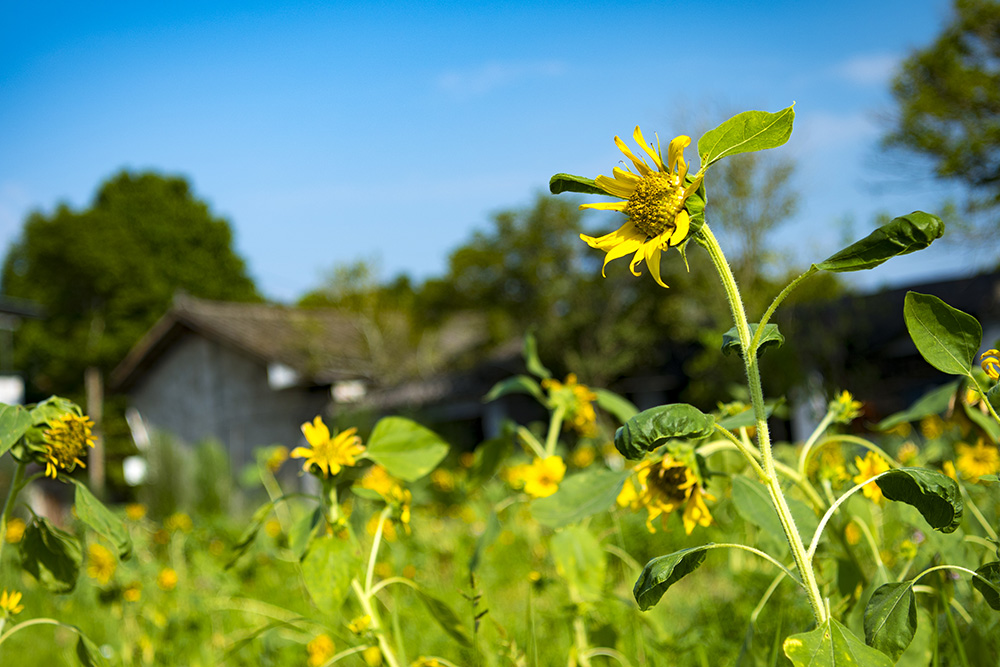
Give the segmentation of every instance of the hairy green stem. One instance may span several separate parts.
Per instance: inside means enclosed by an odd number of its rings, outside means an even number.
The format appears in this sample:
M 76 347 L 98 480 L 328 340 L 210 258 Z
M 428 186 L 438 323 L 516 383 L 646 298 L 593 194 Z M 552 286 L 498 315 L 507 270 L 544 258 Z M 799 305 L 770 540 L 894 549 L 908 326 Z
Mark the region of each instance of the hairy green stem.
M 756 423 L 758 445 L 766 478 L 765 484 L 779 518 L 793 557 L 800 571 L 803 585 L 806 591 L 818 625 L 823 625 L 828 616 L 815 575 L 776 474 L 765 410 L 762 387 L 757 358 L 757 348 L 753 345 L 749 324 L 735 278 L 721 249 L 709 226 L 705 223 L 699 233 L 719 275 L 728 299 L 740 341 L 750 395 Z
M 764 328 L 778 307 L 791 292 L 803 281 L 815 273 L 818 269 L 813 265 L 806 271 L 791 282 L 778 294 L 760 319 L 759 326 L 750 344 L 756 348 L 760 341 Z

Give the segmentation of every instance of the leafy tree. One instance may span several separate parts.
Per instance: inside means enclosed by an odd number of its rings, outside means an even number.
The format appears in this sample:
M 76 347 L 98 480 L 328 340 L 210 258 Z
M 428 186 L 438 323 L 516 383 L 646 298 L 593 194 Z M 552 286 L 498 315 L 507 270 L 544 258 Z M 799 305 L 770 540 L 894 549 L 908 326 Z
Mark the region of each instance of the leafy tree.
M 883 142 L 886 146 L 912 152 L 929 159 L 937 176 L 963 184 L 970 189 L 969 210 L 974 211 L 995 210 L 1000 204 L 1000 4 L 994 0 L 955 0 L 955 17 L 932 45 L 915 52 L 905 60 L 891 87 L 898 107 L 898 115 Z
M 36 211 L 28 217 L 19 239 L 10 247 L 3 265 L 2 286 L 4 294 L 36 301 L 45 311 L 44 319 L 25 323 L 18 335 L 17 360 L 38 393 L 78 394 L 83 384 L 84 369 L 94 366 L 107 373 L 118 363 L 144 332 L 166 311 L 176 291 L 183 290 L 197 297 L 236 301 L 261 300 L 241 258 L 233 251 L 229 222 L 213 215 L 206 204 L 195 197 L 185 179 L 154 174 L 122 172 L 101 185 L 90 208 L 77 212 L 62 204 L 49 216 Z

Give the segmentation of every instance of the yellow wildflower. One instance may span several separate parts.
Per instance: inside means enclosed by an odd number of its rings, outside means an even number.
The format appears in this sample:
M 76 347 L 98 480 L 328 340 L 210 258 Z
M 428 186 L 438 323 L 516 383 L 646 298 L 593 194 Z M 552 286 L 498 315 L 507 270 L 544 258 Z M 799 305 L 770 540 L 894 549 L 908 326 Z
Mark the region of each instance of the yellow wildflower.
M 10 592 L 5 588 L 0 595 L 0 609 L 5 617 L 9 617 L 19 613 L 23 610 L 24 606 L 20 604 L 22 593 L 16 591 Z
M 918 545 L 911 539 L 906 539 L 900 544 L 899 553 L 900 558 L 904 560 L 910 560 L 916 557 L 918 549 Z
M 395 527 L 391 519 L 386 518 L 382 526 L 382 539 L 388 542 L 395 542 L 398 537 Z M 370 517 L 366 525 L 366 531 L 368 535 L 373 537 L 378 530 L 379 523 L 381 519 L 381 514 L 377 514 Z
M 855 400 L 849 391 L 844 390 L 837 398 L 830 402 L 829 409 L 833 414 L 836 422 L 847 424 L 860 415 L 863 404 Z
M 914 462 L 919 454 L 919 450 L 915 444 L 911 441 L 908 441 L 901 445 L 896 455 L 900 462 L 905 465 L 908 465 Z
M 646 461 L 635 467 L 635 476 L 626 481 L 617 499 L 617 503 L 623 507 L 627 506 L 634 510 L 647 509 L 647 526 L 649 532 L 656 532 L 652 522 L 659 516 L 664 529 L 669 515 L 676 510 L 683 508 L 681 518 L 686 534 L 690 535 L 696 525 L 709 526 L 713 520 L 704 499 L 715 500 L 701 485 L 696 472 L 669 454 L 659 461 Z
M 370 646 L 362 652 L 363 659 L 368 667 L 379 667 L 383 662 L 382 653 L 378 646 Z
M 306 646 L 309 657 L 307 663 L 309 667 L 320 667 L 330 660 L 335 653 L 335 645 L 332 639 L 326 634 L 320 634 L 310 641 Z
M 371 625 L 372 619 L 370 615 L 365 615 L 353 619 L 348 625 L 349 631 L 356 635 L 360 635 L 367 631 Z
M 995 381 L 1000 380 L 1000 352 L 996 349 L 989 349 L 981 355 L 981 364 L 982 368 L 986 373 L 990 379 Z
M 844 534 L 847 543 L 853 546 L 860 543 L 862 536 L 862 532 L 856 523 L 852 522 L 845 527 Z
M 474 465 L 476 458 L 474 452 L 463 452 L 459 457 L 459 461 L 460 465 L 464 468 L 470 468 Z
M 178 531 L 188 533 L 193 529 L 193 524 L 190 516 L 185 513 L 177 512 L 167 517 L 164 521 L 165 528 L 172 531 Z
M 449 492 L 454 490 L 455 486 L 455 478 L 451 471 L 442 468 L 438 468 L 433 471 L 430 476 L 430 480 L 434 487 L 443 492 Z
M 6 525 L 6 534 L 5 539 L 7 543 L 14 544 L 20 542 L 26 529 L 26 524 L 22 519 L 15 517 L 9 520 Z
M 612 260 L 631 254 L 630 269 L 633 275 L 640 275 L 636 267 L 645 260 L 653 277 L 660 286 L 667 287 L 660 278 L 660 257 L 663 250 L 679 245 L 687 238 L 690 228 L 690 213 L 685 207 L 687 199 L 699 188 L 702 178 L 700 173 L 691 180 L 687 180 L 688 167 L 683 156 L 683 149 L 690 144 L 691 138 L 681 135 L 670 142 L 665 163 L 658 144 L 655 150 L 645 140 L 640 129 L 637 125 L 632 136 L 658 169 L 654 170 L 641 158 L 635 155 L 619 137 L 615 136 L 615 143 L 624 155 L 631 160 L 638 173 L 615 167 L 612 179 L 602 175 L 594 179 L 597 187 L 614 197 L 624 200 L 620 202 L 585 204 L 579 207 L 622 212 L 629 218 L 616 232 L 597 238 L 581 234 L 581 238 L 592 247 L 606 252 L 604 267 Z
M 953 462 L 949 460 L 947 460 L 942 463 L 942 469 L 945 475 L 957 482 L 958 478 L 955 466 Z
M 159 573 L 157 577 L 157 584 L 163 591 L 171 591 L 175 589 L 178 582 L 178 574 L 173 568 L 164 568 Z
M 387 578 L 393 575 L 393 571 L 392 567 L 389 563 L 381 562 L 376 564 L 375 569 L 375 574 L 382 578 Z
M 860 457 L 856 457 L 855 464 L 859 472 L 853 479 L 856 484 L 860 484 L 890 469 L 889 464 L 880 456 L 872 451 L 868 451 L 864 459 Z M 883 498 L 882 492 L 877 482 L 865 485 L 862 489 L 863 494 L 877 504 L 880 504 Z
M 88 554 L 86 570 L 88 576 L 96 581 L 103 586 L 108 584 L 114 574 L 117 566 L 117 562 L 115 557 L 107 548 L 100 544 L 96 543 L 92 543 L 88 545 Z
M 82 457 L 86 455 L 86 447 L 95 447 L 95 442 L 92 432 L 93 423 L 89 418 L 80 416 L 71 412 L 49 423 L 49 428 L 43 432 L 43 437 L 45 449 L 44 460 L 46 466 L 45 475 L 56 479 L 59 469 L 70 472 L 78 465 L 85 467 Z
M 289 456 L 289 451 L 286 446 L 279 445 L 270 449 L 270 451 L 265 463 L 268 470 L 272 473 L 276 473 Z
M 291 453 L 292 458 L 306 458 L 302 469 L 307 472 L 313 464 L 317 465 L 323 473 L 324 477 L 338 474 L 342 467 L 356 465 L 356 460 L 365 450 L 355 428 L 348 429 L 331 438 L 329 430 L 318 415 L 312 423 L 308 422 L 302 424 L 301 429 L 307 441 L 313 448 L 297 447 Z
M 597 425 L 594 404 L 598 396 L 587 386 L 579 383 L 575 374 L 569 373 L 564 383 L 550 378 L 542 381 L 542 387 L 548 391 L 550 401 L 554 407 L 562 407 L 564 411 L 564 420 L 583 437 L 593 437 L 597 435 Z
M 264 528 L 265 532 L 270 538 L 275 539 L 279 537 L 282 532 L 281 522 L 274 518 L 272 518 L 265 522 Z
M 141 598 L 142 587 L 140 582 L 134 582 L 124 588 L 122 595 L 124 600 L 128 602 L 138 602 Z
M 147 510 L 146 506 L 140 503 L 128 503 L 125 508 L 126 517 L 133 521 L 138 521 L 142 519 L 146 516 Z
M 946 424 L 942 418 L 936 415 L 930 415 L 920 420 L 920 430 L 922 434 L 926 439 L 931 440 L 941 437 L 945 433 Z
M 566 467 L 561 457 L 557 456 L 551 456 L 543 459 L 536 457 L 532 464 L 522 464 L 511 468 L 508 472 L 508 481 L 517 488 L 523 488 L 524 492 L 534 498 L 548 497 L 556 492 L 565 474 Z
M 578 468 L 585 468 L 591 465 L 596 459 L 596 450 L 593 446 L 587 445 L 583 445 L 575 448 L 571 455 L 571 463 Z
M 373 491 L 384 497 L 390 493 L 393 487 L 399 484 L 397 480 L 389 474 L 385 468 L 379 465 L 375 465 L 370 467 L 360 481 L 360 486 Z
M 909 422 L 902 422 L 885 431 L 886 433 L 896 435 L 905 438 L 909 436 L 912 431 L 912 427 Z
M 973 482 L 978 481 L 979 477 L 1000 472 L 1000 453 L 996 445 L 987 445 L 981 438 L 975 446 L 969 446 L 962 443 L 956 443 L 956 450 L 958 457 L 955 465 L 965 478 Z

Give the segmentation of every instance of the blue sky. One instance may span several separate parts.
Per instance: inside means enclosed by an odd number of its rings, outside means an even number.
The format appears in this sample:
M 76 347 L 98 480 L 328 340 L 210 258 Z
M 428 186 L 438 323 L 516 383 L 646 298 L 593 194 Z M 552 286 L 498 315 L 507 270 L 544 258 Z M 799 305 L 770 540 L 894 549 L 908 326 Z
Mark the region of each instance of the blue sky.
M 877 151 L 881 115 L 892 110 L 887 84 L 900 57 L 931 42 L 950 14 L 946 0 L 847 1 L 836 3 L 665 2 L 620 6 L 616 3 L 269 3 L 8 3 L 0 30 L 0 247 L 15 238 L 29 210 L 51 211 L 59 201 L 84 208 L 101 182 L 123 168 L 153 170 L 188 177 L 196 193 L 233 224 L 237 247 L 265 295 L 287 302 L 316 286 L 334 265 L 362 258 L 378 260 L 385 278 L 404 272 L 419 279 L 444 273 L 447 254 L 500 209 L 528 206 L 553 173 L 606 174 L 622 157 L 611 140 L 640 124 L 648 135 L 694 134 L 723 120 L 722 110 L 780 109 L 796 101 L 796 129 L 784 152 L 799 163 L 795 184 L 802 194 L 800 212 L 779 238 L 805 265 L 838 250 L 845 234 L 840 221 L 853 218 L 857 236 L 867 232 L 875 212 L 936 211 L 949 189 L 925 178 L 901 184 L 891 163 Z M 941 244 L 864 276 L 864 287 L 959 274 L 990 258 Z

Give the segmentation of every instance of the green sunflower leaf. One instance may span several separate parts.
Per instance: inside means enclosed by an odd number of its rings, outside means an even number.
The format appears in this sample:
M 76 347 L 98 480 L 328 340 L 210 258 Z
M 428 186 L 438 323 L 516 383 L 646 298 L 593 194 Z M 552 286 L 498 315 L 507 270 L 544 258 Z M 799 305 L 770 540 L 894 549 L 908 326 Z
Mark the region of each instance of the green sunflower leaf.
M 448 453 L 449 445 L 434 432 L 411 420 L 400 417 L 390 416 L 379 420 L 370 436 L 365 454 L 370 459 L 383 466 L 392 475 L 409 482 L 418 480 L 433 470 Z
M 953 397 L 958 388 L 960 381 L 956 380 L 940 387 L 933 389 L 922 396 L 906 410 L 893 414 L 879 422 L 875 428 L 881 431 L 886 431 L 900 424 L 918 421 L 924 417 L 941 414 L 948 408 Z
M 550 192 L 555 195 L 565 192 L 572 192 L 605 196 L 610 196 L 609 194 L 597 186 L 594 179 L 562 173 L 553 176 L 550 180 Z
M 45 588 L 54 593 L 68 593 L 74 589 L 82 561 L 82 548 L 76 537 L 55 527 L 46 519 L 36 516 L 27 526 L 20 544 L 22 567 L 36 578 Z
M 527 370 L 537 377 L 545 379 L 552 377 L 552 373 L 541 361 L 537 347 L 537 340 L 533 333 L 529 331 L 524 338 L 522 353 Z
M 547 400 L 540 386 L 537 381 L 530 377 L 525 375 L 518 375 L 497 382 L 482 399 L 484 403 L 493 401 L 505 395 L 515 393 L 529 394 L 535 398 L 544 405 L 548 404 Z
M 31 413 L 21 406 L 0 404 L 0 457 L 9 450 L 28 430 L 32 426 L 33 422 Z
M 995 561 L 985 564 L 976 570 L 977 577 L 973 577 L 972 584 L 984 597 L 991 608 L 1000 612 L 1000 562 Z
M 769 322 L 765 327 L 757 348 L 758 356 L 771 347 L 779 347 L 784 343 L 785 339 L 778 329 L 777 325 Z M 743 352 L 738 333 L 737 328 L 733 327 L 723 335 L 722 352 L 727 355 L 734 351 L 742 357 Z M 756 322 L 749 325 L 751 338 L 755 335 L 758 325 Z
M 937 297 L 910 291 L 906 295 L 904 303 L 904 317 L 907 329 L 918 350 L 927 362 L 939 370 L 952 375 L 970 376 L 972 366 L 982 341 L 982 327 L 974 317 L 950 306 Z
M 607 565 L 606 554 L 599 541 L 588 529 L 581 526 L 570 526 L 554 534 L 551 541 L 551 551 L 557 572 L 565 579 L 577 601 L 596 603 L 602 600 Z
M 131 557 L 133 546 L 132 541 L 124 522 L 95 497 L 85 485 L 74 478 L 69 478 L 76 486 L 74 502 L 74 506 L 77 516 L 83 523 L 115 544 L 120 559 L 125 560 Z
M 615 393 L 605 389 L 597 388 L 591 390 L 596 394 L 597 398 L 596 402 L 599 407 L 612 415 L 622 423 L 624 423 L 639 413 L 638 408 L 632 403 L 623 397 Z
M 464 646 L 469 647 L 473 646 L 473 641 L 457 613 L 447 603 L 419 588 L 416 593 L 437 623 L 452 639 Z
M 878 478 L 875 482 L 887 499 L 906 503 L 916 508 L 933 528 L 944 533 L 950 533 L 957 529 L 961 521 L 964 505 L 957 483 L 942 473 L 924 468 L 908 467 L 895 469 Z
M 338 535 L 324 535 L 312 541 L 308 550 L 301 562 L 301 570 L 305 587 L 318 608 L 325 613 L 336 614 L 349 594 L 351 581 L 355 577 L 362 562 L 362 555 L 360 545 L 349 528 Z
M 831 617 L 821 626 L 810 632 L 793 635 L 785 639 L 783 646 L 784 651 L 795 667 L 883 667 L 892 667 L 893 661 L 883 653 L 866 645 L 845 626 Z
M 794 117 L 793 105 L 775 113 L 760 111 L 747 111 L 739 114 L 724 122 L 714 129 L 707 132 L 698 140 L 698 151 L 703 169 L 724 157 L 741 153 L 752 152 L 774 148 L 786 143 L 791 134 Z
M 817 269 L 832 272 L 845 272 L 871 269 L 894 257 L 911 253 L 925 248 L 944 233 L 944 223 L 936 216 L 919 211 L 915 211 L 909 215 L 897 217 L 885 225 L 875 230 L 871 234 L 815 265 Z
M 702 565 L 706 556 L 706 551 L 715 545 L 709 544 L 685 549 L 663 556 L 652 559 L 645 566 L 633 589 L 633 594 L 641 611 L 646 611 L 658 603 L 669 587 Z
M 867 644 L 881 651 L 896 661 L 908 647 L 916 632 L 917 624 L 917 609 L 911 581 L 896 583 L 887 583 L 876 589 L 870 598 L 864 612 L 864 620 L 865 640 Z
M 648 409 L 631 418 L 615 432 L 615 446 L 622 455 L 631 460 L 641 459 L 645 454 L 672 439 L 698 439 L 710 436 L 714 431 L 715 417 L 703 413 L 693 406 L 686 404 L 672 404 Z
M 962 401 L 961 405 L 967 417 L 987 435 L 991 442 L 996 442 L 1000 441 L 1000 425 L 993 419 L 977 409 L 963 402 Z
M 631 470 L 613 471 L 594 467 L 564 480 L 553 495 L 535 500 L 531 503 L 531 511 L 536 520 L 544 525 L 555 528 L 570 524 L 597 513 L 607 511 L 615 502 L 627 478 L 631 475 Z

